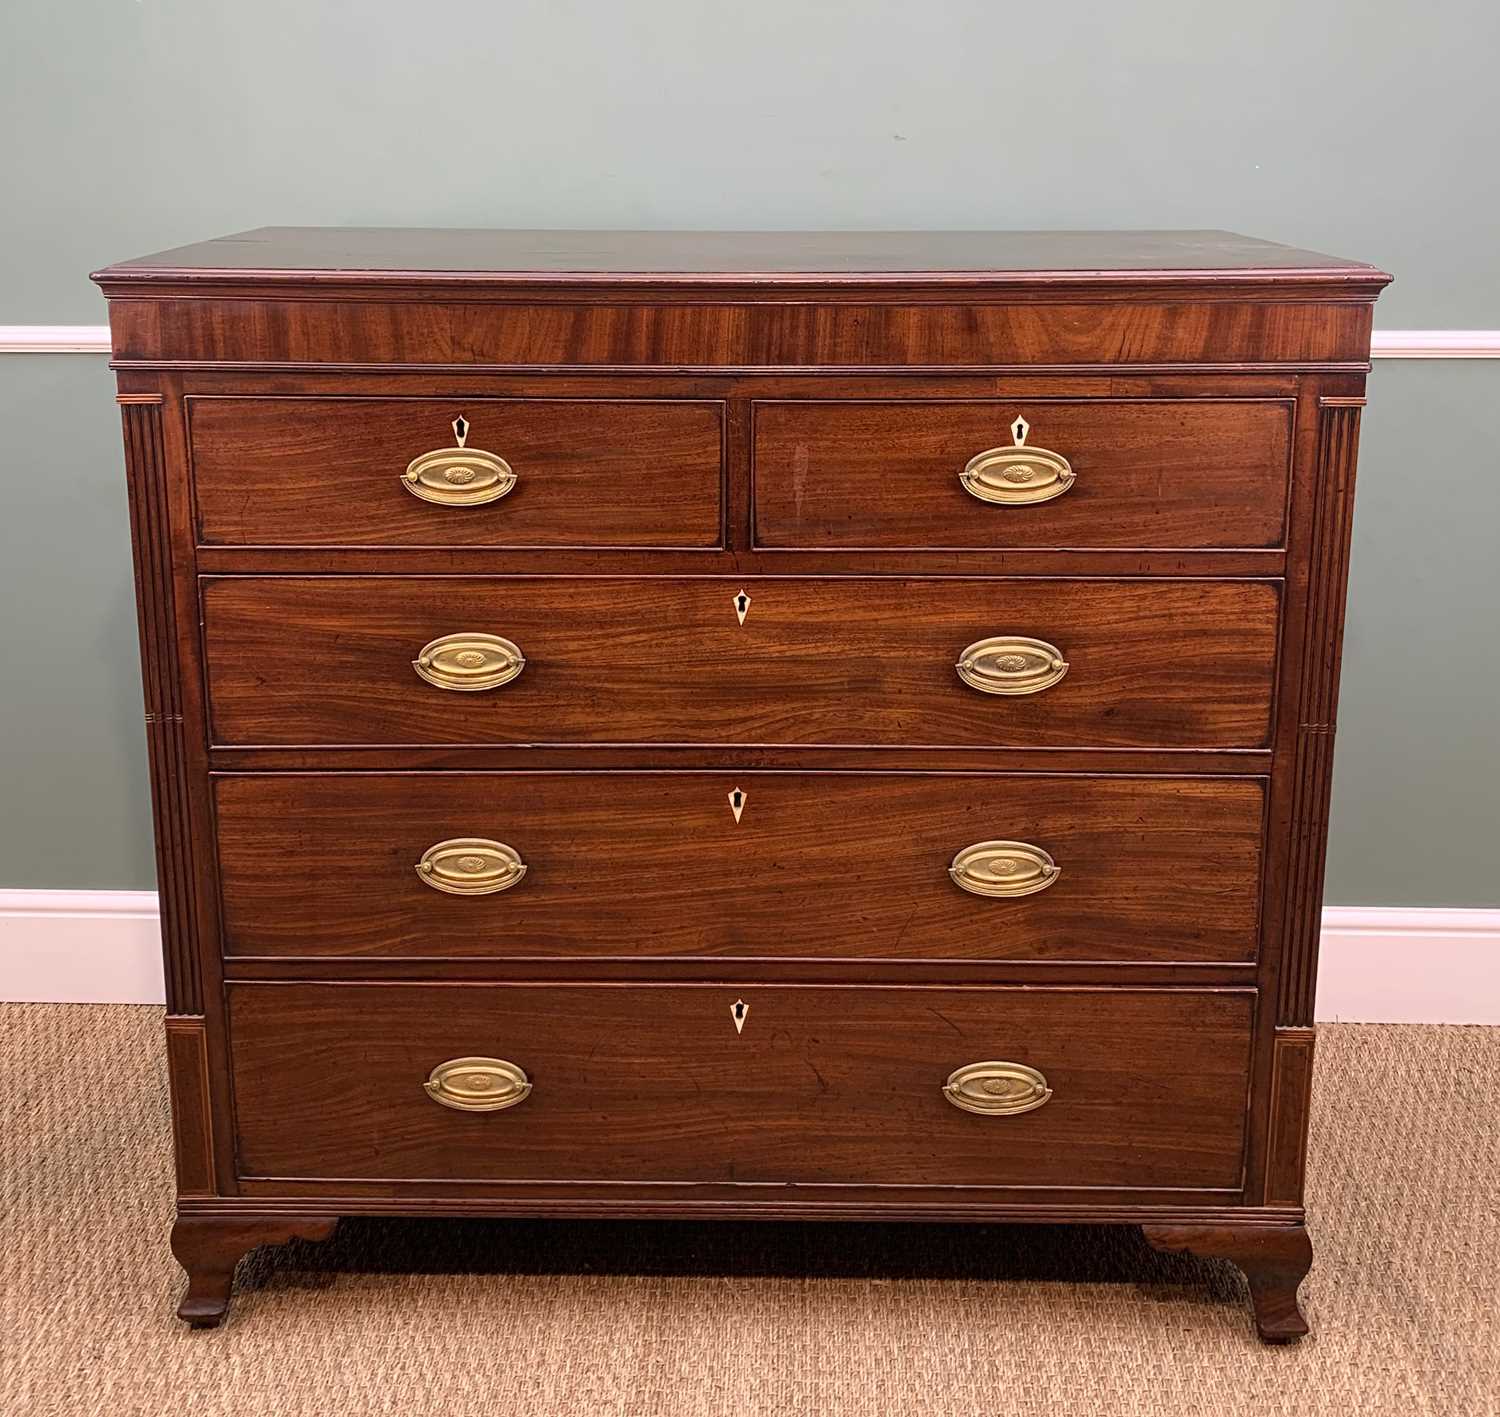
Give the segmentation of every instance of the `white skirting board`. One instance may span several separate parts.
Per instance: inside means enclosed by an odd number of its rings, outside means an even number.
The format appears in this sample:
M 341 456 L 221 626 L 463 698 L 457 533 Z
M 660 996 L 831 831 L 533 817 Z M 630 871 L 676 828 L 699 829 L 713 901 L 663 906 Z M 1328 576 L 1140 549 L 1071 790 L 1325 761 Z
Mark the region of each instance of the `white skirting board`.
M 0 889 L 0 1002 L 163 1003 L 164 995 L 157 893 L 153 891 Z
M 1318 1020 L 1500 1024 L 1500 909 L 1330 907 L 1324 911 L 1317 1007 Z M 159 1004 L 163 999 L 156 897 L 152 891 L 37 891 L 0 889 L 0 1001 Z

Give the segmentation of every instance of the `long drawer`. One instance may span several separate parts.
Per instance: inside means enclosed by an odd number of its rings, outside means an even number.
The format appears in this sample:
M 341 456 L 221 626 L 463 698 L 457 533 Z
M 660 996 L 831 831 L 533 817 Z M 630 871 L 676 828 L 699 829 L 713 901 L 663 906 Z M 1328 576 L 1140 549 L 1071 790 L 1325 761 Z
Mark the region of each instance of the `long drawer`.
M 512 773 L 226 775 L 214 780 L 225 948 L 233 956 L 593 957 L 698 957 L 1244 962 L 1255 957 L 1265 798 L 1262 779 L 957 773 Z
M 232 984 L 227 992 L 240 1173 L 248 1177 L 367 1180 L 773 1183 L 1237 1189 L 1241 1182 L 1253 991 L 1028 989 L 838 986 L 378 985 Z
M 207 544 L 430 546 L 712 547 L 721 544 L 724 404 L 712 401 L 548 399 L 193 398 L 187 403 L 199 537 Z
M 755 534 L 759 546 L 807 549 L 1160 548 L 1273 548 L 1284 543 L 1293 404 L 1285 400 L 1026 401 L 916 400 L 761 401 L 754 405 Z
M 999 578 L 654 578 L 230 577 L 205 580 L 202 597 L 212 733 L 220 745 L 629 743 L 1258 749 L 1269 742 L 1280 588 L 1276 581 Z

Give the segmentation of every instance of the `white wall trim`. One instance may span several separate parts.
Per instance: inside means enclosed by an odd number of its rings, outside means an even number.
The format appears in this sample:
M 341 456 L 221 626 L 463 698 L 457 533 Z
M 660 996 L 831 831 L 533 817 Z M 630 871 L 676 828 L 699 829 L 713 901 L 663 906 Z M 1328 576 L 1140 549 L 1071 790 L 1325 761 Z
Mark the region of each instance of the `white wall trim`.
M 1377 330 L 1372 337 L 1372 358 L 1437 359 L 1500 358 L 1500 330 Z M 0 325 L 0 353 L 73 353 L 106 354 L 110 352 L 109 326 L 67 325 Z
M 1500 330 L 1377 330 L 1372 334 L 1372 358 L 1433 359 L 1500 358 Z
M 157 892 L 151 891 L 83 891 L 0 889 L 0 1000 L 25 1002 L 160 1003 L 164 1000 Z
M 1320 1020 L 1500 1024 L 1500 909 L 1330 907 L 1324 911 L 1317 1014 Z M 0 889 L 0 1001 L 159 1004 L 163 999 L 156 893 L 127 891 L 41 891 Z
M 108 325 L 9 325 L 0 327 L 0 353 L 71 353 L 108 354 L 110 350 L 110 334 Z
M 1320 950 L 1317 1013 L 1318 1020 L 1500 1024 L 1500 909 L 1327 907 L 1324 911 Z

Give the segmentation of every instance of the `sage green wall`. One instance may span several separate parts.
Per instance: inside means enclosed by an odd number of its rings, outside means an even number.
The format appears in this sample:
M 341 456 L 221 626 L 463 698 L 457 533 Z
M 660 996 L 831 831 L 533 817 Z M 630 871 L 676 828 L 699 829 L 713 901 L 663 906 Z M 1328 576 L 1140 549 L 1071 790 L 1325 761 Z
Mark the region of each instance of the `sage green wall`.
M 1500 50 L 1500 7 L 1491 0 L 1263 0 L 1234 4 L 1195 0 L 436 0 L 5 0 L 0 27 L 0 188 L 6 264 L 3 323 L 93 321 L 99 309 L 78 274 L 116 258 L 262 224 L 896 228 L 1225 227 L 1375 262 L 1402 274 L 1383 319 L 1400 326 L 1500 326 L 1495 60 Z
M 1363 417 L 1326 891 L 1329 904 L 1500 906 L 1500 747 L 1497 743 L 1500 689 L 1500 454 L 1497 450 L 1495 408 L 1500 399 L 1500 360 L 1378 362 L 1367 387 L 1370 401 Z
M 103 356 L 0 355 L 0 665 L 0 887 L 150 888 L 154 883 L 147 768 L 121 435 L 112 375 Z
M 258 224 L 724 227 L 1227 227 L 1383 264 L 1400 278 L 1376 312 L 1380 328 L 1500 328 L 1500 108 L 1491 100 L 1500 6 L 1361 0 L 1024 5 L 987 0 L 758 0 L 753 6 L 698 0 L 450 0 L 427 4 L 196 0 L 6 0 L 0 21 L 0 324 L 102 323 L 104 308 L 83 276 L 106 261 Z M 1492 427 L 1500 361 L 1379 364 L 1365 430 L 1329 876 L 1332 903 L 1500 905 L 1500 876 L 1490 864 L 1500 813 L 1500 759 L 1489 738 L 1500 676 L 1496 626 L 1500 476 Z M 119 436 L 102 358 L 0 355 L 4 497 L 0 537 L 0 886 L 149 886 L 151 855 Z

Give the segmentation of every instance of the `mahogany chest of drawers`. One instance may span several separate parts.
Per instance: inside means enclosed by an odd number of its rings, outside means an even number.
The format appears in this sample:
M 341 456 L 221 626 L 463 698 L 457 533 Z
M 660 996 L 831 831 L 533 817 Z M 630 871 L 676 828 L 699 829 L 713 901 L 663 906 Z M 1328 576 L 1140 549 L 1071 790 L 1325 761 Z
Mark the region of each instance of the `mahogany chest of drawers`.
M 700 235 L 265 229 L 110 267 L 95 277 L 108 297 L 131 498 L 162 910 L 185 1320 L 211 1326 L 225 1315 L 235 1261 L 256 1244 L 325 1236 L 342 1214 L 968 1219 L 1140 1223 L 1152 1244 L 1230 1258 L 1246 1271 L 1263 1338 L 1303 1333 L 1295 1292 L 1311 1260 L 1302 1205 L 1318 920 L 1355 454 L 1374 299 L 1389 278 L 1371 267 L 1221 233 Z

